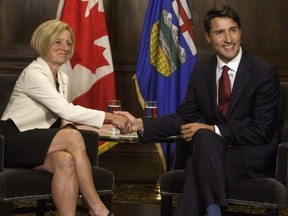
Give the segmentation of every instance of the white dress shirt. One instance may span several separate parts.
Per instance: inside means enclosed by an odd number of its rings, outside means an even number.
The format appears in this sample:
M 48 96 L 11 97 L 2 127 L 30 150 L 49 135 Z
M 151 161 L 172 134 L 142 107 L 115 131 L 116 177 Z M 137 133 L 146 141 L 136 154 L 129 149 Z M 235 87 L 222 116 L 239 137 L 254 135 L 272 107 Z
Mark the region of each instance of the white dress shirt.
M 228 73 L 230 81 L 231 87 L 231 91 L 232 93 L 233 86 L 235 79 L 238 67 L 239 66 L 242 55 L 242 51 L 241 46 L 238 54 L 236 57 L 226 64 L 217 56 L 217 60 L 216 75 L 216 80 L 217 92 L 216 96 L 217 98 L 216 100 L 218 105 L 218 100 L 219 84 L 219 80 L 222 74 L 222 68 L 225 64 L 226 65 L 229 67 Z M 215 127 L 215 133 L 218 133 L 216 134 L 221 135 L 221 133 L 218 127 L 215 124 L 214 129 Z

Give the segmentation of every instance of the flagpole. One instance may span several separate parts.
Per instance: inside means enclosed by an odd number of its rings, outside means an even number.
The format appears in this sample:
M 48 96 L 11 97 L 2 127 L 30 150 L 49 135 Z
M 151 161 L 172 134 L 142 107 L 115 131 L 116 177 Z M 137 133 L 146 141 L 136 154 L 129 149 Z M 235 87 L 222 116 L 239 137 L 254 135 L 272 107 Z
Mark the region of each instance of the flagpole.
M 59 0 L 58 9 L 57 10 L 56 19 L 60 20 L 60 19 L 62 12 L 65 1 L 66 0 Z

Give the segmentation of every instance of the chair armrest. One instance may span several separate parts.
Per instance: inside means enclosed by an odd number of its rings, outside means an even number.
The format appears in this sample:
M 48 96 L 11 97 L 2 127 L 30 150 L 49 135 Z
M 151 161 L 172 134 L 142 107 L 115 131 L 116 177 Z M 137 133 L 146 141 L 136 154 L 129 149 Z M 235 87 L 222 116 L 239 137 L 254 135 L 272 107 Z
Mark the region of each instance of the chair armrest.
M 0 173 L 3 171 L 4 167 L 4 138 L 1 134 L 0 136 Z
M 79 130 L 81 133 L 84 139 L 86 147 L 86 150 L 92 167 L 93 166 L 98 166 L 98 151 L 99 135 L 98 133 L 94 131 L 84 130 Z
M 288 186 L 287 184 L 288 180 L 288 159 L 288 142 L 283 142 L 279 144 L 278 149 L 276 167 L 276 174 L 275 178 L 284 185 L 285 185 L 286 189 Z

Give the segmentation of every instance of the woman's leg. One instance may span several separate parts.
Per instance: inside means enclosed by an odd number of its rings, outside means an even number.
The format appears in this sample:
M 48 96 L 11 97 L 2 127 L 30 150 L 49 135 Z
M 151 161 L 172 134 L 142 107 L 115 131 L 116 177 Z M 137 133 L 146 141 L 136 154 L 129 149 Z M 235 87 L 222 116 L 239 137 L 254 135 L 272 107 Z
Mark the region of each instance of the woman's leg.
M 74 162 L 73 157 L 70 153 L 63 151 L 57 151 L 52 153 L 51 153 L 46 157 L 44 165 L 36 168 L 37 169 L 41 169 L 53 173 L 52 181 L 51 186 L 51 191 L 52 197 L 60 216 L 76 216 L 76 207 L 79 190 L 78 180 L 76 175 Z
M 52 169 L 55 167 L 54 162 L 59 166 L 63 166 L 54 158 L 59 158 L 55 156 L 54 157 L 50 157 L 57 152 L 62 152 L 69 153 L 73 159 L 73 163 L 71 163 L 72 159 L 65 160 L 68 165 L 64 166 L 64 169 L 69 169 L 68 173 L 70 174 L 71 179 L 67 179 L 67 181 L 74 181 L 68 186 L 64 185 L 62 186 L 72 190 L 74 194 L 76 191 L 76 186 L 78 190 L 78 184 L 82 194 L 90 208 L 90 214 L 94 216 L 106 216 L 109 212 L 105 206 L 100 199 L 96 191 L 92 175 L 91 166 L 86 152 L 85 145 L 83 138 L 80 132 L 76 130 L 72 129 L 61 129 L 56 135 L 52 141 L 47 153 L 47 157 L 44 165 L 39 167 L 40 168 L 49 172 L 55 174 L 56 169 Z M 70 201 L 70 197 L 64 196 L 61 191 L 54 192 L 54 194 L 59 195 L 59 206 L 63 206 L 60 204 L 65 201 L 62 199 L 69 199 L 66 201 L 74 204 L 74 196 Z M 73 171 L 76 178 L 77 179 L 71 178 Z M 54 190 L 63 190 L 62 188 L 55 187 Z M 61 184 L 60 177 L 58 177 L 56 185 L 59 180 Z M 64 177 L 62 178 L 67 178 L 66 174 Z

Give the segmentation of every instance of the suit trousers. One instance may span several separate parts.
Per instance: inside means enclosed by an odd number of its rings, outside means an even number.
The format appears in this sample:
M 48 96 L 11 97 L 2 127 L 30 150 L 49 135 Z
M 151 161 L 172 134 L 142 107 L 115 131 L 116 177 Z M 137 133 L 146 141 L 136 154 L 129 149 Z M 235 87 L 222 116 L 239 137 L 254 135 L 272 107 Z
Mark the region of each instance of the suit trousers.
M 193 136 L 192 140 L 188 143 L 189 147 L 189 158 L 186 164 L 186 175 L 183 190 L 177 207 L 173 216 L 201 216 L 206 214 L 206 207 L 210 204 L 217 204 L 224 208 L 227 206 L 225 188 L 227 183 L 243 179 L 248 177 L 247 173 L 244 152 L 238 146 L 230 147 L 225 143 L 223 138 L 210 130 L 204 129 L 199 129 Z

